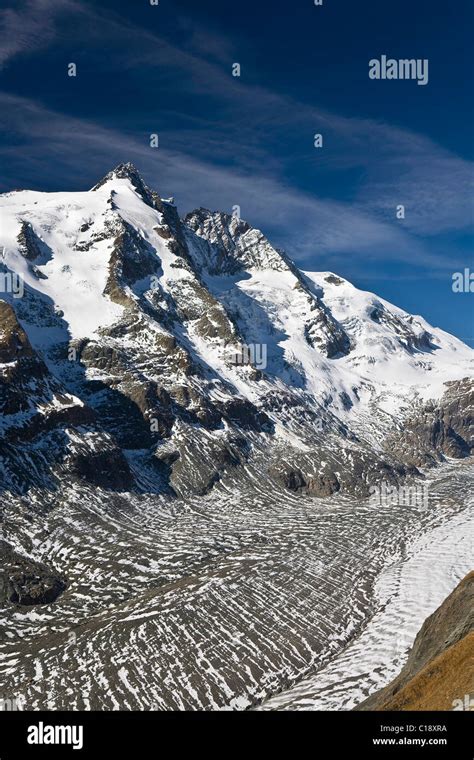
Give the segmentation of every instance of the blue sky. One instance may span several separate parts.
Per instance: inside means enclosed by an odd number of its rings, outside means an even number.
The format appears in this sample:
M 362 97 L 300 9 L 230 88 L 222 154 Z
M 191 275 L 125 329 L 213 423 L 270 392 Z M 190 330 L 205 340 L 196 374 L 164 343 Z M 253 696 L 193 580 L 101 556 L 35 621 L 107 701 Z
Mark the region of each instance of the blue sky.
M 474 344 L 472 293 L 452 293 L 452 272 L 473 269 L 473 68 L 471 56 L 474 7 L 470 1 L 412 0 L 324 0 L 320 8 L 311 0 L 162 0 L 154 7 L 146 0 L 15 0 L 4 0 L 0 12 L 0 191 L 25 187 L 46 190 L 87 189 L 118 162 L 133 161 L 149 184 L 166 197 L 173 195 L 182 214 L 197 206 L 229 211 L 238 204 L 243 217 L 283 248 L 303 269 L 330 269 Z M 368 61 L 381 56 L 429 59 L 429 84 L 420 87 L 415 81 L 375 81 L 368 78 Z M 324 148 L 314 149 L 314 133 L 323 134 Z M 159 133 L 160 149 L 150 148 L 151 133 Z M 69 62 L 77 63 L 77 77 L 66 76 Z M 396 206 L 405 205 L 405 220 L 396 219 Z M 241 77 L 232 77 L 232 63 L 241 64 Z

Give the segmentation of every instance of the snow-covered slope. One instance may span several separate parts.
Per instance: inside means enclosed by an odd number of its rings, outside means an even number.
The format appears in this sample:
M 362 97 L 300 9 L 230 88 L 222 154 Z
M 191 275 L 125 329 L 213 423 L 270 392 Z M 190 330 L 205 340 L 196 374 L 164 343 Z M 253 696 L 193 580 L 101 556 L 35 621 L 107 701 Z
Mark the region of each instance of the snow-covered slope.
M 413 411 L 414 406 L 442 398 L 448 383 L 472 377 L 474 352 L 455 338 L 369 293 L 363 292 L 331 272 L 303 273 L 258 231 L 239 219 L 201 209 L 180 220 L 174 205 L 146 187 L 133 165 L 119 165 L 89 192 L 73 193 L 10 192 L 0 197 L 2 272 L 23 278 L 25 292 L 21 299 L 6 291 L 1 296 L 12 306 L 31 343 L 51 372 L 66 388 L 107 419 L 107 433 L 117 434 L 127 416 L 120 401 L 133 405 L 139 430 L 119 437 L 125 447 L 163 445 L 163 440 L 180 436 L 178 421 L 227 430 L 243 426 L 290 441 L 299 448 L 324 430 L 359 437 L 371 445 Z M 103 384 L 95 393 L 93 382 Z
M 134 301 L 153 290 L 178 302 L 186 297 L 200 306 L 195 290 L 198 278 L 222 305 L 246 344 L 266 345 L 266 375 L 291 387 L 300 387 L 316 398 L 333 391 L 346 393 L 356 407 L 360 402 L 356 393 L 390 388 L 394 394 L 419 391 L 424 398 L 440 397 L 445 381 L 461 378 L 472 372 L 473 352 L 458 340 L 427 324 L 421 317 L 413 317 L 372 294 L 360 291 L 333 273 L 300 273 L 282 253 L 274 249 L 259 231 L 238 220 L 201 209 L 187 216 L 183 230 L 194 272 L 170 243 L 169 229 L 161 209 L 169 205 L 158 200 L 153 208 L 134 186 L 135 170 L 119 167 L 90 192 L 64 193 L 13 192 L 2 196 L 1 200 L 3 264 L 23 277 L 27 290 L 44 299 L 56 314 L 63 313 L 62 327 L 72 339 L 89 338 L 120 319 L 125 308 L 106 292 L 114 237 L 121 232 L 123 223 L 130 225 L 150 251 L 156 270 L 143 278 L 137 265 L 136 278 L 125 291 Z M 203 345 L 195 325 L 188 324 L 187 336 L 204 360 L 219 361 L 212 353 L 214 335 Z M 39 334 L 31 321 L 32 340 L 40 347 L 56 338 L 51 328 Z M 19 241 L 22 237 L 37 245 L 38 255 L 34 258 Z M 26 323 L 28 315 L 20 310 L 20 317 Z
M 438 328 L 433 328 L 420 316 L 413 316 L 372 293 L 359 290 L 347 281 L 331 273 L 309 273 L 305 275 L 321 289 L 323 300 L 350 337 L 352 349 L 349 355 L 340 362 L 349 373 L 355 374 L 379 387 L 403 394 L 415 388 L 423 398 L 438 398 L 444 392 L 443 385 L 448 380 L 461 379 L 473 371 L 473 352 L 461 341 Z

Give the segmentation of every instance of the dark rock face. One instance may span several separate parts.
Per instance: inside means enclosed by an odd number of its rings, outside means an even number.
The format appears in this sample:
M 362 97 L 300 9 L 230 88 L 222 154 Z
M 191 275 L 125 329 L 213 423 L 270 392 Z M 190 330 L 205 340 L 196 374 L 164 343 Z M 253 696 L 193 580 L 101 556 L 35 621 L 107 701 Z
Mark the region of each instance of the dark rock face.
M 35 262 L 35 264 L 44 264 L 50 257 L 51 252 L 44 242 L 39 238 L 30 222 L 23 220 L 18 238 L 19 249 L 23 256 L 30 262 Z
M 329 496 L 339 491 L 341 486 L 338 477 L 334 474 L 330 474 L 328 475 L 321 475 L 314 478 L 308 478 L 307 491 L 310 495 L 321 497 Z
M 407 478 L 420 477 L 419 471 L 415 468 L 401 465 L 395 461 L 372 456 L 362 450 L 353 448 L 343 468 L 337 458 L 329 462 L 328 451 L 324 450 L 324 462 L 320 452 L 316 450 L 300 457 L 291 456 L 291 461 L 285 461 L 274 464 L 269 468 L 269 475 L 290 491 L 320 498 L 328 497 L 340 491 L 356 494 L 363 498 L 368 498 L 371 486 L 381 483 L 395 485 Z
M 66 588 L 66 581 L 43 565 L 18 555 L 5 541 L 0 541 L 0 606 L 9 603 L 24 606 L 42 605 L 54 603 Z
M 22 393 L 27 394 L 26 389 L 32 378 L 39 383 L 46 383 L 48 379 L 48 371 L 45 365 L 34 351 L 25 332 L 18 322 L 13 308 L 4 301 L 0 301 L 0 362 L 8 365 L 0 371 L 0 403 L 3 413 L 12 413 L 8 408 L 8 397 L 13 401 L 15 397 L 19 399 Z M 18 409 L 29 408 L 28 400 L 24 398 L 24 404 L 18 403 Z M 55 387 L 59 387 L 58 382 Z
M 65 584 L 55 576 L 49 575 L 40 576 L 35 573 L 25 573 L 19 572 L 11 575 L 9 581 L 7 594 L 10 602 L 24 606 L 42 605 L 49 604 L 55 601 L 65 589 Z
M 408 351 L 412 352 L 418 350 L 430 350 L 434 348 L 432 341 L 432 335 L 425 330 L 419 332 L 414 330 L 413 327 L 415 321 L 413 317 L 409 316 L 406 320 L 402 319 L 387 311 L 381 303 L 376 303 L 373 308 L 370 317 L 373 321 L 387 326 L 395 335 L 399 344 Z
M 17 321 L 14 311 L 10 305 L 3 301 L 0 301 L 0 363 L 7 363 L 14 362 L 19 358 L 25 356 L 32 356 L 32 349 L 26 334 Z
M 332 473 L 320 475 L 314 477 L 308 477 L 304 490 L 306 494 L 321 498 L 326 497 L 338 492 L 341 488 L 341 484 L 336 474 Z
M 126 294 L 124 287 L 157 272 L 160 266 L 160 261 L 151 247 L 128 223 L 121 220 L 116 222 L 115 231 L 117 235 L 114 242 L 114 247 L 110 258 L 109 269 L 109 275 L 104 292 L 115 302 L 124 306 L 135 307 L 134 301 Z
M 274 427 L 265 412 L 258 410 L 255 406 L 245 399 L 241 398 L 236 398 L 227 402 L 221 407 L 223 415 L 230 421 L 236 423 L 244 429 L 265 432 L 270 432 Z
M 346 355 L 350 352 L 350 340 L 340 325 L 332 318 L 319 300 L 315 300 L 310 306 L 315 315 L 305 326 L 305 337 L 309 345 L 322 351 L 330 359 Z
M 195 232 L 199 239 L 197 243 L 202 257 L 210 274 L 218 274 L 223 273 L 232 274 L 242 270 L 244 263 L 241 250 L 236 242 L 235 238 L 243 235 L 251 229 L 248 224 L 227 214 L 213 213 L 206 209 L 200 208 L 188 214 L 184 220 L 187 227 Z
M 336 474 L 330 472 L 315 476 L 304 475 L 300 469 L 292 469 L 285 467 L 281 470 L 275 467 L 270 469 L 270 474 L 278 480 L 285 488 L 296 493 L 300 493 L 322 498 L 329 496 L 339 491 L 341 487 L 339 480 Z
M 91 484 L 107 489 L 119 491 L 126 491 L 131 489 L 133 485 L 133 477 L 125 457 L 120 449 L 109 449 L 111 450 L 84 454 L 78 454 L 72 457 L 72 473 Z
M 372 695 L 359 706 L 358 710 L 453 709 L 453 699 L 462 699 L 465 694 L 474 693 L 474 678 L 472 670 L 472 658 L 474 651 L 474 572 L 470 572 L 436 611 L 425 621 L 416 638 L 406 663 L 399 675 L 388 686 Z M 458 660 L 461 654 L 466 663 L 471 662 L 470 672 L 462 673 L 453 669 L 454 662 Z M 440 675 L 442 684 L 437 683 Z
M 304 477 L 300 470 L 286 470 L 279 476 L 281 480 L 285 487 L 292 491 L 296 492 L 302 490 L 307 487 L 307 482 Z M 278 477 L 279 473 L 275 473 Z
M 23 412 L 32 415 L 35 404 L 46 403 L 56 395 L 61 396 L 60 384 L 50 374 L 46 366 L 33 349 L 25 332 L 18 322 L 13 308 L 4 301 L 0 301 L 0 361 L 6 365 L 0 369 L 0 412 L 4 415 L 13 415 Z
M 431 402 L 420 407 L 419 412 L 405 421 L 403 432 L 390 436 L 388 446 L 405 462 L 418 466 L 432 464 L 444 455 L 448 457 L 459 459 L 470 455 L 474 448 L 474 382 L 468 378 L 464 380 L 446 383 L 447 390 L 438 404 Z

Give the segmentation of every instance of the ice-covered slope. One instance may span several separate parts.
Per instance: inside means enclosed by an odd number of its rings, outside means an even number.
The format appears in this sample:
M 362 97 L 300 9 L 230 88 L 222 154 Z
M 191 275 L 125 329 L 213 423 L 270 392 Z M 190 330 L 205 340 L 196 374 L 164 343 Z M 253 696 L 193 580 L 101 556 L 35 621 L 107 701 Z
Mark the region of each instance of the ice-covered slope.
M 307 272 L 306 276 L 321 289 L 323 300 L 350 337 L 352 351 L 339 362 L 347 371 L 378 386 L 401 394 L 412 388 L 417 390 L 423 398 L 437 398 L 444 392 L 443 385 L 446 381 L 463 378 L 473 370 L 473 352 L 461 341 L 445 332 L 428 324 L 421 316 L 413 316 L 372 293 L 359 290 L 347 281 L 331 273 L 314 273 Z
M 26 191 L 2 195 L 1 216 L 2 222 L 0 247 L 3 247 L 3 263 L 9 268 L 22 276 L 27 287 L 44 296 L 56 309 L 64 312 L 65 321 L 72 337 L 83 337 L 92 334 L 98 327 L 110 324 L 120 316 L 122 309 L 104 295 L 110 255 L 106 223 L 110 217 L 106 193 L 42 193 Z M 35 242 L 41 254 L 34 257 L 27 247 L 29 241 L 31 248 Z M 19 238 L 25 229 L 29 240 L 23 246 Z M 135 196 L 128 189 L 130 198 Z

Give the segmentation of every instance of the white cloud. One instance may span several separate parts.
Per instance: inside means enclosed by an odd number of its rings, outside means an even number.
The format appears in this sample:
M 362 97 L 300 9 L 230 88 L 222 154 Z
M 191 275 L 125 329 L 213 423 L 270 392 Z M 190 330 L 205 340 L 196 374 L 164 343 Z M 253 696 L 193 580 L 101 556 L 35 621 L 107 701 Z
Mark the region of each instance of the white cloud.
M 18 177 L 24 172 L 37 177 L 37 185 L 41 189 L 44 173 L 52 166 L 66 177 L 76 176 L 77 184 L 87 179 L 91 185 L 118 162 L 130 160 L 135 162 L 149 183 L 166 196 L 174 194 L 183 213 L 199 205 L 230 212 L 234 204 L 240 205 L 243 217 L 272 237 L 274 242 L 284 243 L 289 255 L 300 260 L 336 256 L 340 259 L 342 252 L 355 259 L 384 258 L 412 262 L 415 254 L 419 266 L 452 266 L 452 258 L 446 260 L 429 252 L 422 243 L 408 234 L 398 225 L 380 220 L 365 209 L 356 205 L 329 200 L 322 200 L 296 190 L 278 178 L 214 166 L 184 153 L 164 149 L 152 150 L 147 143 L 88 121 L 58 114 L 26 99 L 0 93 L 0 105 L 8 130 L 18 138 L 27 140 L 27 150 L 16 155 Z M 12 157 L 10 148 L 0 148 L 0 155 Z M 75 189 L 68 178 L 68 189 Z M 91 175 L 93 166 L 97 174 Z

